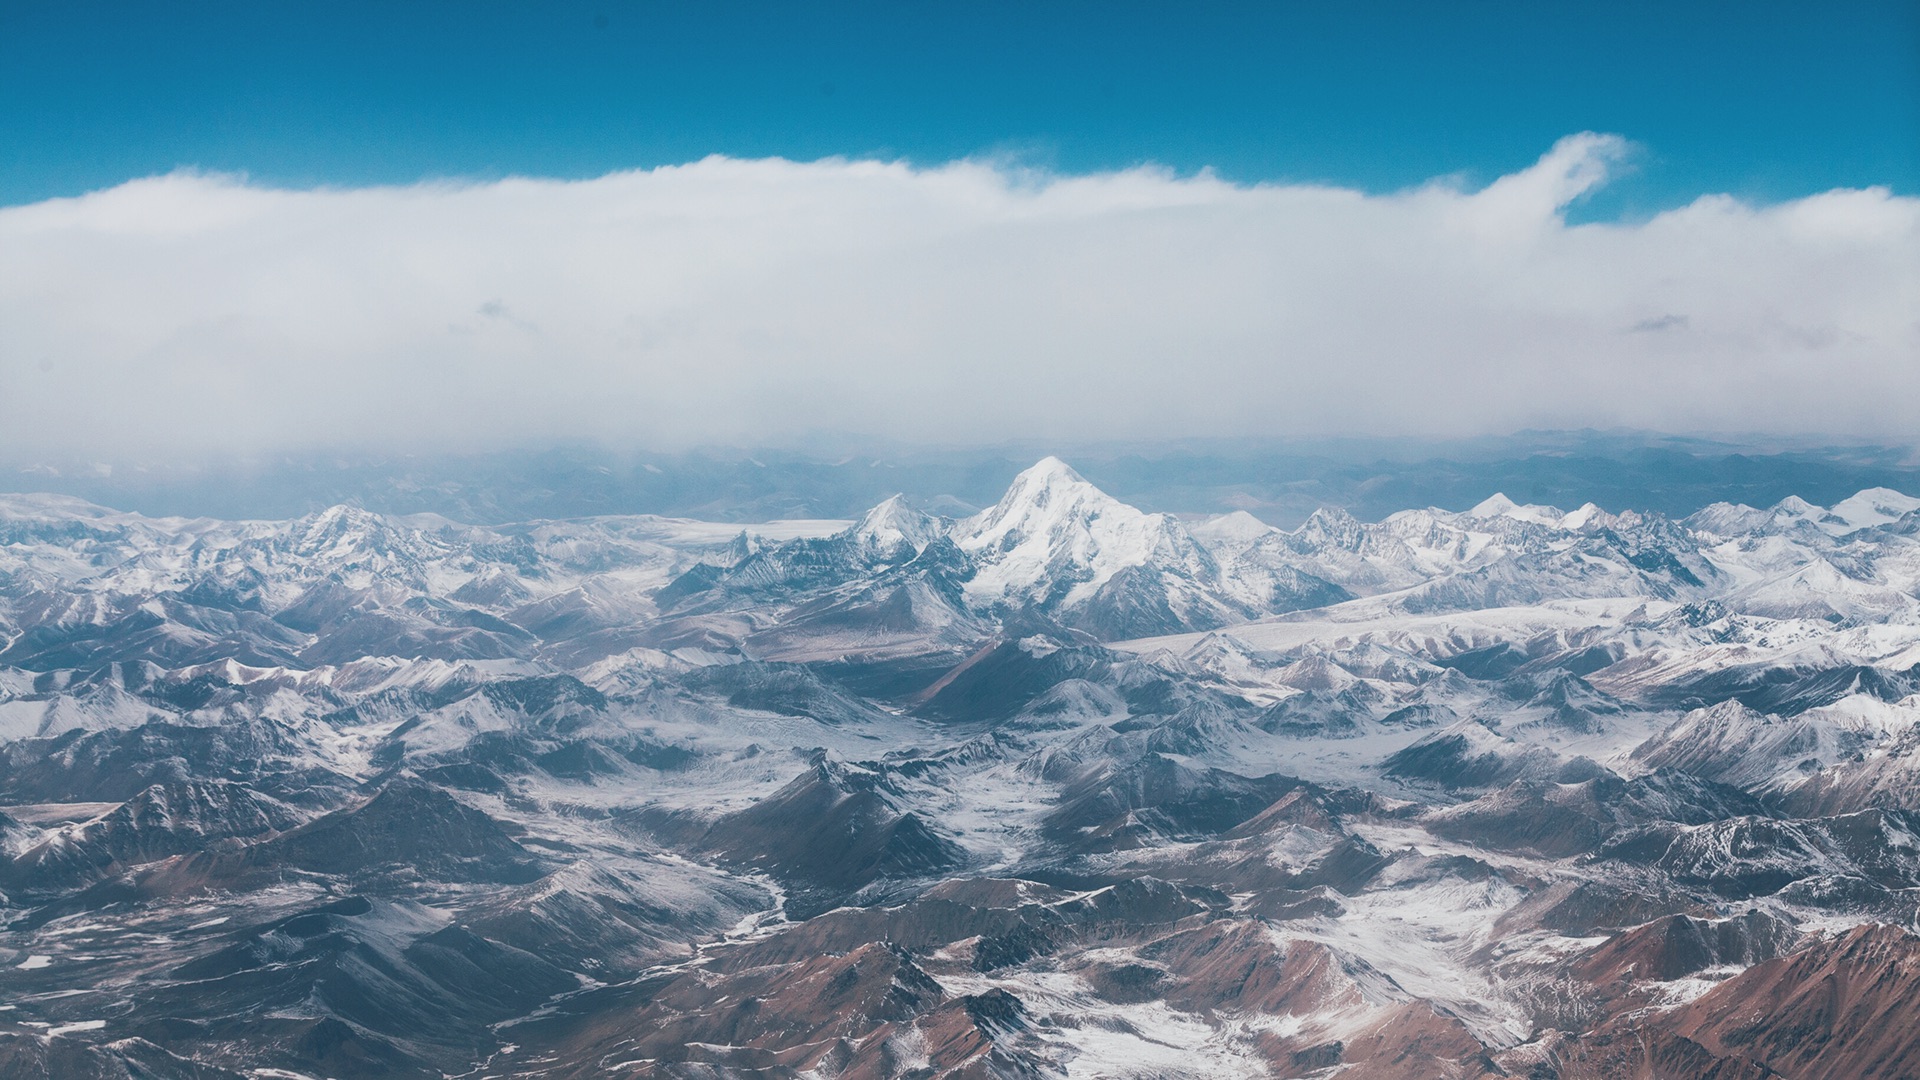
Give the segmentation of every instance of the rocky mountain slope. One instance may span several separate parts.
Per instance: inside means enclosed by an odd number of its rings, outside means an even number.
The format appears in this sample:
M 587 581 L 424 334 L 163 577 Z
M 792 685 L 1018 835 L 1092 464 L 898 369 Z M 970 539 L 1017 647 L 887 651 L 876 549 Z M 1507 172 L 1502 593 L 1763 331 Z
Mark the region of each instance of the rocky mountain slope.
M 1798 1077 L 1911 1075 L 1920 1041 L 1907 1034 L 1920 877 L 1920 501 L 1880 488 L 1821 507 L 1714 505 L 1681 521 L 1631 509 L 1529 507 L 1495 495 L 1466 513 L 1413 508 L 1370 523 L 1328 510 L 1285 532 L 1242 513 L 1196 522 L 1126 506 L 1047 458 L 974 517 L 944 518 L 891 498 L 856 520 L 733 526 L 640 516 L 478 526 L 341 507 L 287 522 L 153 519 L 54 496 L 0 496 L 0 1072 L 59 1077 L 1168 1077 Z

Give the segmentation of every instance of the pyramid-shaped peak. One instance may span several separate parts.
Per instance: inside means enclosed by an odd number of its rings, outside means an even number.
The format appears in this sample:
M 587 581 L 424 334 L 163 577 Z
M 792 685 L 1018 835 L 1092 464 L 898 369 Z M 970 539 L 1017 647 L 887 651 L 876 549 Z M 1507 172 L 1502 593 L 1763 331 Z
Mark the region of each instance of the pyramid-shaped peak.
M 1021 473 L 1016 479 L 1016 483 L 1022 480 L 1035 479 L 1045 479 L 1054 481 L 1086 483 L 1085 479 L 1061 458 L 1049 454 Z
M 1479 518 L 1500 516 L 1516 508 L 1517 504 L 1502 492 L 1497 492 L 1467 511 L 1468 516 Z
M 1299 689 L 1338 693 L 1349 689 L 1359 682 L 1358 678 L 1323 654 L 1314 653 L 1281 668 L 1273 674 L 1275 681 Z
M 978 528 L 990 529 L 996 525 L 1031 519 L 1036 515 L 1049 516 L 1064 514 L 1078 516 L 1124 506 L 1089 482 L 1058 457 L 1048 456 L 1017 475 L 999 502 L 973 520 Z
M 1044 497 L 1053 492 L 1083 492 L 1099 490 L 1059 457 L 1047 456 L 1016 475 L 1001 500 L 1002 506 L 1011 501 L 1028 501 Z
M 1218 545 L 1245 545 L 1277 530 L 1244 510 L 1235 510 L 1190 526 L 1189 533 L 1202 542 Z
M 1540 525 L 1557 526 L 1566 515 L 1555 507 L 1532 504 L 1518 504 L 1503 493 L 1496 493 L 1466 512 L 1466 517 L 1479 519 L 1504 518 Z
M 1273 655 L 1255 648 L 1239 637 L 1220 631 L 1210 631 L 1205 634 L 1181 655 L 1190 660 L 1219 656 L 1257 657 L 1268 660 L 1273 659 Z
M 997 505 L 953 527 L 956 546 L 979 559 L 979 569 L 966 586 L 970 596 L 983 603 L 998 603 L 1014 598 L 1025 604 L 1060 603 L 1069 607 L 1086 601 L 1123 570 L 1152 566 L 1152 575 L 1171 574 L 1187 582 L 1218 575 L 1212 560 L 1175 520 L 1164 514 L 1144 512 L 1106 495 L 1056 458 L 1049 457 L 1019 475 Z
M 903 495 L 896 494 L 870 509 L 847 532 L 857 541 L 883 553 L 890 553 L 909 546 L 916 552 L 921 551 L 945 530 L 945 522 L 910 506 Z
M 373 523 L 379 520 L 379 516 L 358 505 L 347 503 L 339 503 L 309 514 L 305 520 L 312 524 L 326 526 L 342 524 Z
M 1342 507 L 1334 506 L 1323 506 L 1315 509 L 1307 518 L 1307 522 L 1318 522 L 1328 525 L 1344 526 L 1351 523 L 1357 524 L 1358 520 L 1350 511 Z
M 1590 500 L 1564 516 L 1559 523 L 1562 527 L 1571 530 L 1578 530 L 1595 523 L 1605 523 L 1613 518 Z
M 364 540 L 386 531 L 389 525 L 382 517 L 361 507 L 348 504 L 337 504 L 292 522 L 292 529 L 303 546 L 327 545 Z
M 861 519 L 861 523 L 892 521 L 914 512 L 907 502 L 904 494 L 894 494 L 869 509 Z
M 1361 522 L 1348 510 L 1338 507 L 1321 507 L 1314 510 L 1295 532 L 1298 536 L 1317 537 L 1339 537 L 1355 534 L 1363 528 Z

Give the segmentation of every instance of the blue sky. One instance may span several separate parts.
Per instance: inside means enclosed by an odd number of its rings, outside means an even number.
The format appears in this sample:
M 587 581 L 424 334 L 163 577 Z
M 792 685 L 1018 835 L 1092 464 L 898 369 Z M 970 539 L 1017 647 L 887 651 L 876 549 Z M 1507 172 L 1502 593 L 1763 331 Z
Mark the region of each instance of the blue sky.
M 1101 4 L 469 2 L 3 2 L 0 23 L 0 205 L 80 193 L 184 166 L 243 173 L 273 185 L 404 183 L 427 177 L 588 176 L 721 154 L 749 157 L 878 156 L 931 164 L 986 153 L 1075 173 L 1157 161 L 1184 172 L 1210 166 L 1232 180 L 1325 181 L 1383 192 L 1451 173 L 1479 183 L 1526 166 L 1557 138 L 1583 129 L 1619 133 L 1640 147 L 1633 168 L 1582 212 L 1631 218 L 1713 190 L 1765 203 L 1842 186 L 1888 185 L 1906 195 L 1920 189 L 1920 3 L 1888 2 Z

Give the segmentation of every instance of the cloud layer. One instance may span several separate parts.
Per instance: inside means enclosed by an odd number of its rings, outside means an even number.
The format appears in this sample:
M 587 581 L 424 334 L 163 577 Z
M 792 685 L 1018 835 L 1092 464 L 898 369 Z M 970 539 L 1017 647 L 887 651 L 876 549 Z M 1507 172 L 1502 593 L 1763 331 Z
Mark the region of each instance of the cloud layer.
M 571 436 L 662 447 L 704 441 L 761 443 L 819 431 L 942 441 L 1233 434 L 1479 433 L 1535 426 L 1912 434 L 1920 374 L 1920 201 L 1876 189 L 1834 192 L 1762 208 L 1714 195 L 1641 223 L 1567 225 L 1565 207 L 1603 182 L 1627 146 L 1614 136 L 1566 137 L 1531 167 L 1472 192 L 1445 181 L 1387 196 L 1303 184 L 1245 186 L 1151 169 L 1062 177 L 969 160 L 931 169 L 871 161 L 709 160 L 576 182 L 525 180 L 349 190 L 275 191 L 231 177 L 177 172 L 80 197 L 0 210 L 0 452 L 108 454 L 349 446 L 464 449 Z

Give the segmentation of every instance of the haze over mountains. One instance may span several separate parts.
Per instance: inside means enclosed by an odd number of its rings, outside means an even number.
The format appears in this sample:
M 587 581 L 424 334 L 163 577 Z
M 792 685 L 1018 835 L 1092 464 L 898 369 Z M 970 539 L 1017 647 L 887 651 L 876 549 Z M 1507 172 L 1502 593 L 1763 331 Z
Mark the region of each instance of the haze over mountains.
M 1912 973 L 1920 968 L 1920 500 L 1892 487 L 1662 514 L 1645 505 L 1546 506 L 1489 491 L 1469 509 L 1316 510 L 1285 530 L 1242 510 L 1203 518 L 1137 509 L 1048 456 L 977 506 L 888 498 L 856 514 L 745 525 L 643 515 L 469 521 L 340 505 L 281 520 L 142 516 L 51 493 L 0 498 L 0 1072 L 31 1076 L 656 1076 L 1901 1077 L 1920 1069 Z
M 1498 490 L 1525 502 L 1572 506 L 1588 502 L 1683 517 L 1719 500 L 1769 506 L 1791 495 L 1827 505 L 1868 487 L 1920 490 L 1920 458 L 1911 446 L 1813 438 L 1711 438 L 1584 430 L 1532 432 L 1484 438 L 1195 439 L 1106 443 L 939 447 L 842 436 L 748 449 L 720 447 L 660 453 L 586 442 L 467 453 L 312 450 L 226 459 L 185 455 L 87 459 L 19 449 L 0 461 L 11 489 L 62 493 L 151 516 L 292 519 L 343 503 L 389 514 L 435 513 L 475 525 L 614 514 L 650 514 L 747 523 L 786 518 L 854 518 L 892 494 L 905 492 L 921 508 L 963 517 L 997 501 L 1015 476 L 1039 457 L 1058 452 L 1103 489 L 1132 504 L 1193 517 L 1243 510 L 1290 529 L 1320 508 L 1343 508 L 1370 522 L 1410 507 L 1468 508 Z

